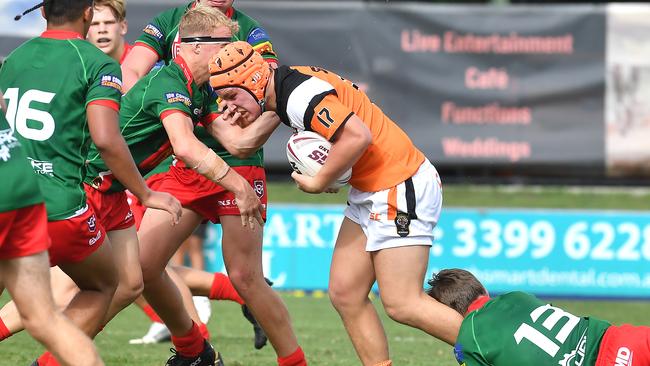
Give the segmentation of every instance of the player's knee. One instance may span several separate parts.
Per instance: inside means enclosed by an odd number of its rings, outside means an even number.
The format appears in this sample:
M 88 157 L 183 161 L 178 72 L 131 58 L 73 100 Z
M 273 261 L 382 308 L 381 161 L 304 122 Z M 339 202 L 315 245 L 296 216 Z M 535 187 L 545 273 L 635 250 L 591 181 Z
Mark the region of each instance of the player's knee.
M 115 296 L 119 302 L 127 303 L 127 304 L 132 302 L 136 299 L 142 294 L 144 287 L 144 283 L 141 277 L 133 279 L 129 279 L 125 281 L 120 282 L 117 290 Z
M 236 268 L 229 270 L 228 275 L 231 281 L 237 292 L 241 294 L 245 294 L 250 291 L 255 285 L 256 279 L 257 281 L 259 276 L 263 282 L 263 278 L 254 271 L 243 267 L 245 268 Z
M 408 325 L 412 324 L 415 317 L 413 304 L 406 299 L 396 296 L 394 297 L 388 297 L 386 298 L 382 297 L 382 303 L 386 313 L 391 319 L 397 322 Z
M 353 291 L 341 281 L 331 280 L 329 284 L 328 290 L 328 294 L 331 302 L 335 309 L 340 312 L 344 310 L 358 305 L 359 303 L 364 301 L 363 295 L 360 297 L 356 295 L 354 291 Z

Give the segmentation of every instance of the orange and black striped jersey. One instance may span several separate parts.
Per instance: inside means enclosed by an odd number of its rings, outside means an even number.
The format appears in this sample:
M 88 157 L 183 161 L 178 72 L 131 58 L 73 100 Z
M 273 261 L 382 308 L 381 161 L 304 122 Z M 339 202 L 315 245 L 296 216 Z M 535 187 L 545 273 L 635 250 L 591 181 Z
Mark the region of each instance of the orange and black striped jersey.
M 389 118 L 353 83 L 327 70 L 315 67 L 303 66 L 281 66 L 276 71 L 274 79 L 278 114 L 283 123 L 299 131 L 306 130 L 315 132 L 331 140 L 335 133 L 353 114 L 361 119 L 371 132 L 373 141 L 353 167 L 350 184 L 357 189 L 368 192 L 374 192 L 390 188 L 402 182 L 413 175 L 425 159 L 424 154 L 416 148 L 406 133 Z

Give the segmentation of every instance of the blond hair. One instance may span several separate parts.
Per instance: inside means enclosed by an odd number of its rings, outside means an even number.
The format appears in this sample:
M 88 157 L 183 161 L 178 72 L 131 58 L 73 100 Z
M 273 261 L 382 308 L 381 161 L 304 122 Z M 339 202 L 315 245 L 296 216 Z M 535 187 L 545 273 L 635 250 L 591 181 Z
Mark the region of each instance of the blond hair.
M 240 29 L 237 22 L 230 19 L 217 9 L 215 8 L 200 4 L 197 4 L 197 6 L 187 11 L 180 20 L 179 31 L 181 37 L 197 35 L 201 35 L 214 29 L 222 27 L 228 27 L 233 35 Z
M 125 20 L 126 16 L 126 5 L 125 0 L 94 0 L 94 8 L 101 7 L 108 7 L 111 11 L 115 17 L 117 21 L 121 21 Z

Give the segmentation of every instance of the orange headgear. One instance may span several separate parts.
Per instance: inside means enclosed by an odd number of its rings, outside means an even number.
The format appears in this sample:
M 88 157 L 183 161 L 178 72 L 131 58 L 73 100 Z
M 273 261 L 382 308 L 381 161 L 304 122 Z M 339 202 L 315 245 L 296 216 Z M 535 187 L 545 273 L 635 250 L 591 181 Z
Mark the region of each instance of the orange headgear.
M 211 86 L 215 89 L 219 89 L 231 87 L 239 87 L 249 92 L 262 107 L 264 103 L 264 94 L 271 72 L 269 65 L 262 57 L 259 53 L 254 50 L 251 45 L 246 42 L 238 41 L 229 44 L 224 47 L 210 60 L 209 69 L 211 75 L 209 80 Z

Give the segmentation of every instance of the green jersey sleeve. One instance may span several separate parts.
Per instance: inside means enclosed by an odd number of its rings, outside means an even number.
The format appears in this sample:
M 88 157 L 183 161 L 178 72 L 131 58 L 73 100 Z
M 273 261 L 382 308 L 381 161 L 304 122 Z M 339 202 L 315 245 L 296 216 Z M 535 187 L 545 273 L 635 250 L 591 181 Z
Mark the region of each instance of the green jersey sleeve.
M 142 33 L 135 43 L 143 45 L 150 48 L 158 54 L 158 58 L 169 62 L 173 58 L 172 49 L 174 46 L 174 41 L 177 36 L 180 20 L 182 16 L 192 3 L 182 6 L 173 8 L 163 12 L 152 19 L 143 29 Z
M 94 65 L 90 65 L 89 85 L 86 97 L 86 106 L 92 102 L 100 100 L 108 100 L 113 101 L 119 104 L 121 98 L 122 92 L 121 70 L 119 64 L 111 59 L 107 62 L 101 63 Z

